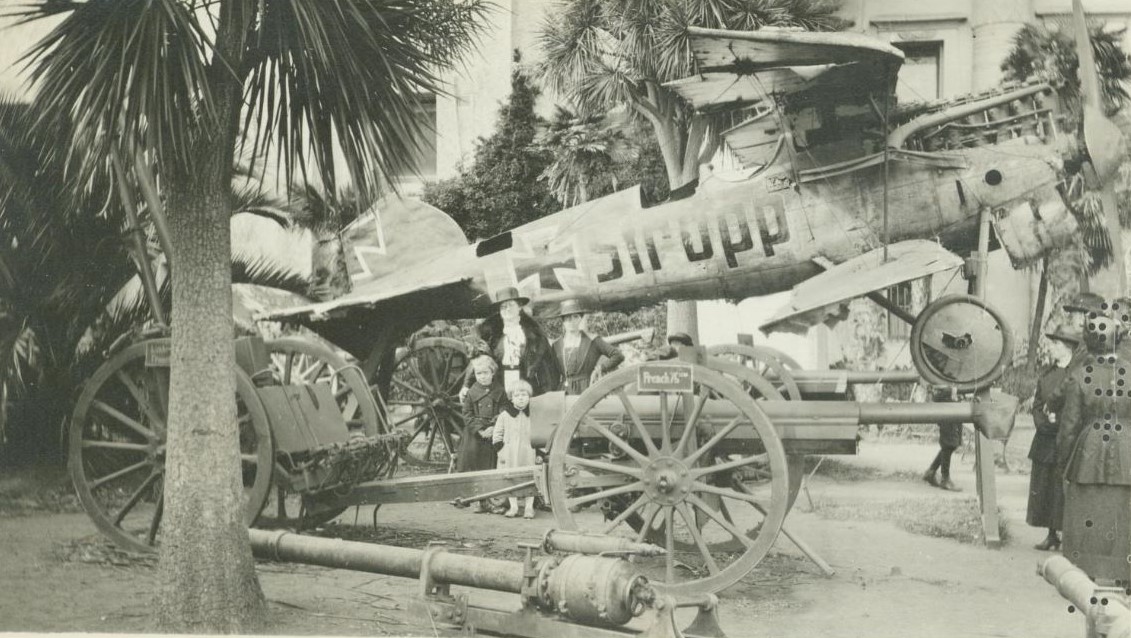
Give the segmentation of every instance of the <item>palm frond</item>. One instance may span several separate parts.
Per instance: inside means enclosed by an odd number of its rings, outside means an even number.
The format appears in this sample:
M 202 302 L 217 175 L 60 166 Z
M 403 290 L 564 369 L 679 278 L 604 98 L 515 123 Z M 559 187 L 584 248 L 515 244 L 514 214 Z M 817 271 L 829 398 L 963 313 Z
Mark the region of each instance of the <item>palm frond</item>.
M 419 95 L 445 92 L 437 71 L 468 52 L 475 42 L 479 20 L 489 6 L 486 0 L 391 0 L 379 3 L 332 0 L 304 3 L 287 0 L 263 0 L 255 51 L 249 57 L 244 99 L 249 106 L 245 112 L 243 145 L 256 159 L 273 153 L 287 180 L 308 182 L 310 173 L 316 172 L 324 188 L 335 193 L 344 181 L 335 169 L 334 152 L 340 149 L 353 182 L 368 201 L 396 175 L 413 170 L 412 159 L 420 149 L 426 126 L 421 121 Z
M 180 0 L 125 0 L 60 3 L 55 0 L 37 0 L 26 3 L 22 19 L 33 20 L 69 11 L 68 15 L 24 56 L 32 81 L 38 83 L 41 106 L 40 127 L 55 126 L 60 119 L 70 120 L 72 141 L 61 148 L 67 164 L 87 176 L 103 168 L 113 146 L 124 149 L 147 148 L 154 152 L 162 166 L 186 169 L 192 165 L 191 149 L 198 134 L 217 130 L 207 67 L 211 43 L 196 18 Z

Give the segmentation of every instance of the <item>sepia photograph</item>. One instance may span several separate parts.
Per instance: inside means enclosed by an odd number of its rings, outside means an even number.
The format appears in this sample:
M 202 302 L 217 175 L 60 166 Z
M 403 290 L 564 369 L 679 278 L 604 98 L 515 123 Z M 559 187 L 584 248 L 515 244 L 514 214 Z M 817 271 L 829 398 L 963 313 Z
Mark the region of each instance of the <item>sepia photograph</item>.
M 637 638 L 878 637 L 1131 638 L 1131 1 L 1116 0 L 0 0 L 0 635 L 68 634 Z

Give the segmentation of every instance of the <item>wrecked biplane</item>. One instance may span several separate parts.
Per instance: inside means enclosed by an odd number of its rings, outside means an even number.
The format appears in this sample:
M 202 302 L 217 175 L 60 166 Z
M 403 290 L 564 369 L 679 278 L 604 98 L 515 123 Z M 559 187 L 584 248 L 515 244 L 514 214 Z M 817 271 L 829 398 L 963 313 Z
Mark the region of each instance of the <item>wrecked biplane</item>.
M 964 265 L 961 256 L 978 248 L 980 224 L 989 213 L 995 242 L 1020 264 L 1070 240 L 1078 226 L 1058 192 L 1060 160 L 1054 143 L 1059 112 L 1052 89 L 1044 85 L 1025 86 L 909 111 L 889 108 L 903 54 L 897 48 L 859 34 L 774 31 L 738 32 L 690 28 L 690 45 L 699 73 L 666 85 L 699 111 L 730 110 L 752 115 L 721 134 L 747 173 L 737 181 L 707 174 L 661 203 L 645 206 L 636 187 L 581 204 L 471 245 L 454 222 L 434 208 L 402 200 L 384 200 L 346 230 L 354 291 L 336 300 L 271 312 L 262 318 L 303 324 L 362 359 L 368 376 L 387 386 L 396 344 L 429 320 L 483 316 L 498 288 L 516 285 L 539 313 L 566 299 L 579 299 L 590 308 L 627 309 L 666 299 L 739 299 L 797 288 L 792 304 L 763 330 L 828 319 L 826 308 L 907 281 Z M 955 342 L 989 363 L 959 382 L 981 386 L 1010 354 L 1006 343 L 982 343 L 972 351 L 966 336 L 939 333 L 932 348 L 956 350 L 934 358 L 966 363 Z M 985 308 L 959 313 L 981 326 L 982 336 L 1002 342 L 1000 319 Z M 947 370 L 934 370 L 929 381 L 945 381 Z

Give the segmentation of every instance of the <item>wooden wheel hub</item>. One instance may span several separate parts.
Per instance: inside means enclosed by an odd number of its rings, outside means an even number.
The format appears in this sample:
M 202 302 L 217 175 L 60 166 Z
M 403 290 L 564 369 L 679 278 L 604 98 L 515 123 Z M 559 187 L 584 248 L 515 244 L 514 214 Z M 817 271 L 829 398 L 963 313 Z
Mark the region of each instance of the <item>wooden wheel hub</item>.
M 645 491 L 654 502 L 666 505 L 674 505 L 684 500 L 689 492 L 692 480 L 688 468 L 679 460 L 671 456 L 658 458 L 642 470 L 642 481 L 645 486 Z

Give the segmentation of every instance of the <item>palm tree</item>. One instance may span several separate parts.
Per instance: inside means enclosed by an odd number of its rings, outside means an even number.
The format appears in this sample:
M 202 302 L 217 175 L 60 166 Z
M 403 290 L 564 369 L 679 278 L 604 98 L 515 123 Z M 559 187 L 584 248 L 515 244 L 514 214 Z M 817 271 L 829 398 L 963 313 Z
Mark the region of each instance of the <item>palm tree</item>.
M 843 21 L 834 15 L 840 3 L 833 0 L 767 0 L 763 2 L 739 2 L 732 0 L 677 0 L 670 2 L 641 2 L 637 0 L 567 0 L 546 22 L 540 42 L 546 54 L 542 72 L 549 87 L 587 112 L 604 112 L 616 107 L 626 107 L 632 115 L 649 121 L 662 152 L 670 188 L 674 190 L 698 178 L 699 166 L 711 160 L 719 145 L 723 121 L 720 116 L 695 112 L 663 83 L 687 77 L 696 72 L 687 34 L 688 26 L 751 31 L 767 26 L 828 30 L 843 26 Z M 697 332 L 694 303 L 669 304 L 668 331 Z
M 363 197 L 371 198 L 397 173 L 407 169 L 421 133 L 414 95 L 440 90 L 437 73 L 469 49 L 484 2 L 448 0 L 321 0 L 315 3 L 275 0 L 34 0 L 15 11 L 27 21 L 64 13 L 58 24 L 27 56 L 43 107 L 42 126 L 66 115 L 73 123 L 69 142 L 60 149 L 72 170 L 88 177 L 106 171 L 106 158 L 125 157 L 153 172 L 164 198 L 173 255 L 169 413 L 157 621 L 162 630 L 218 633 L 259 629 L 265 621 L 263 596 L 256 579 L 242 513 L 235 401 L 215 399 L 234 396 L 229 218 L 232 210 L 229 193 L 235 157 L 276 160 L 286 178 L 312 175 L 333 192 L 344 179 L 334 157 L 340 150 L 347 172 Z
M 64 142 L 68 133 L 59 129 L 32 129 L 36 105 L 0 101 L 0 233 L 7 241 L 0 249 L 0 366 L 0 441 L 7 456 L 25 462 L 52 461 L 62 453 L 62 426 L 71 411 L 78 386 L 103 361 L 111 345 L 123 335 L 141 329 L 153 319 L 130 256 L 117 199 L 108 195 L 109 183 L 97 183 L 85 189 L 74 183 L 50 149 Z M 310 284 L 305 278 L 282 265 L 236 251 L 233 255 L 233 283 L 247 283 L 306 295 Z M 241 170 L 242 176 L 233 185 L 231 198 L 237 211 L 289 222 L 285 204 L 270 198 Z M 23 417 L 5 428 L 7 412 L 17 398 Z M 165 317 L 169 309 L 169 279 L 162 277 L 160 292 Z
M 9 439 L 19 450 L 19 457 L 40 459 L 59 453 L 58 439 L 53 435 L 67 411 L 67 399 L 80 373 L 91 368 L 73 360 L 75 347 L 117 291 L 133 275 L 119 225 L 113 221 L 113 210 L 104 210 L 110 185 L 103 179 L 89 184 L 84 195 L 59 163 L 46 161 L 42 149 L 53 147 L 67 137 L 64 128 L 32 130 L 33 107 L 7 100 L 0 102 L 0 237 L 4 237 L 0 252 L 0 440 Z M 6 427 L 7 414 L 15 398 L 28 417 L 17 421 L 23 427 L 17 432 Z
M 606 181 L 612 189 L 616 188 L 614 171 L 618 162 L 625 153 L 626 139 L 622 132 L 607 123 L 604 114 L 578 114 L 559 106 L 546 132 L 540 136 L 537 145 L 552 155 L 553 161 L 543 172 L 539 179 L 546 180 L 553 195 L 564 206 L 569 207 L 589 200 L 594 195 L 594 187 L 600 188 Z

